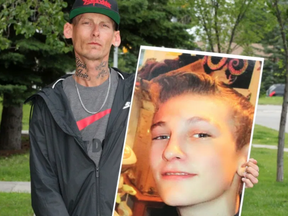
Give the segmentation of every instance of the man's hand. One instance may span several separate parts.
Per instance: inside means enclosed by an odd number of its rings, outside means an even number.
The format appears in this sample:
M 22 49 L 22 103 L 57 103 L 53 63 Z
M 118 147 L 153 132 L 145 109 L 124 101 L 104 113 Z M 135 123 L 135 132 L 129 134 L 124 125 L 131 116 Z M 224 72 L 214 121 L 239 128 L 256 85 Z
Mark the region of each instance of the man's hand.
M 258 183 L 259 169 L 259 167 L 257 165 L 257 161 L 255 159 L 251 158 L 250 157 L 249 161 L 243 164 L 242 167 L 246 167 L 246 169 L 244 173 L 242 178 L 242 182 L 245 183 L 246 187 L 247 188 L 251 188 L 256 184 Z

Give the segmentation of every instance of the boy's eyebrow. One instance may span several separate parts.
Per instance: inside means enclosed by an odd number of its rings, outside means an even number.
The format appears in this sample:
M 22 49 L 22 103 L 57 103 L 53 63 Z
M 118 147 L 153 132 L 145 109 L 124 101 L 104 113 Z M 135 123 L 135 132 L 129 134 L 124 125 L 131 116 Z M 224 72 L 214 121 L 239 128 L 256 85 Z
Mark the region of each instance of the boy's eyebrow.
M 166 125 L 166 123 L 162 121 L 158 121 L 160 122 L 157 122 L 151 125 L 150 131 L 151 131 L 156 127 L 161 126 L 159 127 L 164 126 Z
M 203 121 L 208 123 L 218 128 L 220 128 L 220 125 L 216 122 L 211 121 L 211 119 L 203 117 L 195 116 L 196 117 L 192 117 L 186 120 L 186 121 L 188 124 L 192 124 L 194 123 Z

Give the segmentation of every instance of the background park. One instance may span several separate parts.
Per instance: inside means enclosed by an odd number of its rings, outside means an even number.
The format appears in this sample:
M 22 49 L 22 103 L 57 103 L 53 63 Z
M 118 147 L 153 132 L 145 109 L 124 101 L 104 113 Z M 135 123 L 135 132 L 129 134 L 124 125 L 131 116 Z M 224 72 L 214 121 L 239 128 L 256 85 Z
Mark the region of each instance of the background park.
M 288 153 L 283 150 L 288 147 L 285 130 L 287 110 L 288 92 L 287 88 L 283 97 L 266 97 L 266 90 L 274 83 L 284 83 L 287 87 L 288 63 L 288 51 L 287 47 L 288 31 L 288 0 L 132 0 L 117 0 L 121 17 L 120 29 L 122 42 L 118 50 L 118 68 L 124 72 L 135 73 L 138 54 L 140 45 L 144 45 L 205 51 L 221 53 L 231 53 L 265 58 L 259 100 L 259 104 L 273 104 L 282 106 L 281 118 L 279 129 L 275 130 L 258 125 L 254 128 L 253 144 L 273 145 L 278 149 L 258 148 L 252 147 L 250 156 L 257 159 L 260 170 L 259 183 L 252 189 L 246 190 L 242 212 L 242 216 L 263 215 L 285 216 L 288 211 L 288 184 L 287 180 L 288 166 Z M 50 1 L 46 0 L 1 0 L 0 9 L 0 146 L 0 181 L 30 181 L 29 168 L 29 138 L 20 131 L 29 129 L 30 104 L 23 105 L 25 99 L 41 88 L 67 72 L 74 70 L 75 64 L 71 42 L 63 38 L 62 30 L 74 0 L 69 1 L 57 0 Z M 33 212 L 31 207 L 30 194 L 26 193 L 10 193 L 0 192 L 0 215 L 9 216 L 32 216 Z M 109 62 L 113 65 L 114 50 L 112 48 Z

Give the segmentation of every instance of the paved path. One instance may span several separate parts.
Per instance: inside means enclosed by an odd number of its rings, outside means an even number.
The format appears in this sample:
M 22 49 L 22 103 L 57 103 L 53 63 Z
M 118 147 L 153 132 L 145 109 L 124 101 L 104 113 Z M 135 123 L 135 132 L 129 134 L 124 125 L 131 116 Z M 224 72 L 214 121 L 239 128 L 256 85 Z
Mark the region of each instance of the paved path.
M 16 182 L 0 181 L 0 192 L 14 192 L 27 193 L 31 193 L 31 191 L 30 182 Z M 251 145 L 255 148 L 264 148 L 273 149 L 277 149 L 277 146 L 267 145 L 255 144 Z M 288 152 L 288 148 L 285 148 L 284 151 L 287 152 Z
M 30 182 L 12 182 L 4 181 L 0 181 L 0 192 L 14 192 L 27 193 L 31 193 L 31 191 Z
M 278 105 L 258 105 L 257 108 L 255 123 L 256 124 L 260 125 L 277 130 L 278 131 L 279 131 L 280 121 L 282 106 Z M 285 131 L 287 134 L 288 132 L 288 124 L 286 124 Z M 287 121 L 288 119 L 288 115 L 286 119 Z
M 273 149 L 277 149 L 277 146 L 269 145 L 256 144 L 252 144 L 252 147 L 257 148 L 262 148 Z M 288 152 L 288 148 L 284 148 L 284 152 Z

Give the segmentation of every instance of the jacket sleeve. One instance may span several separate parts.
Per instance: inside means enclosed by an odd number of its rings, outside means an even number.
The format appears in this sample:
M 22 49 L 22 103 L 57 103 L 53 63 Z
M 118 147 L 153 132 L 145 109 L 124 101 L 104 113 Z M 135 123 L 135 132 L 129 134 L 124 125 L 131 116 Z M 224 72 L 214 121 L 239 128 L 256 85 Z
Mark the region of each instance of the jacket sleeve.
M 46 117 L 48 112 L 46 105 L 42 99 L 37 98 L 33 107 L 33 112 L 29 127 L 30 143 L 30 164 L 31 186 L 31 190 L 32 206 L 36 216 L 69 216 L 67 209 L 61 195 L 58 183 L 58 180 L 56 172 L 51 163 L 49 159 L 48 148 L 46 147 L 50 144 L 46 142 L 48 134 L 46 134 L 45 121 L 44 117 L 46 112 Z

